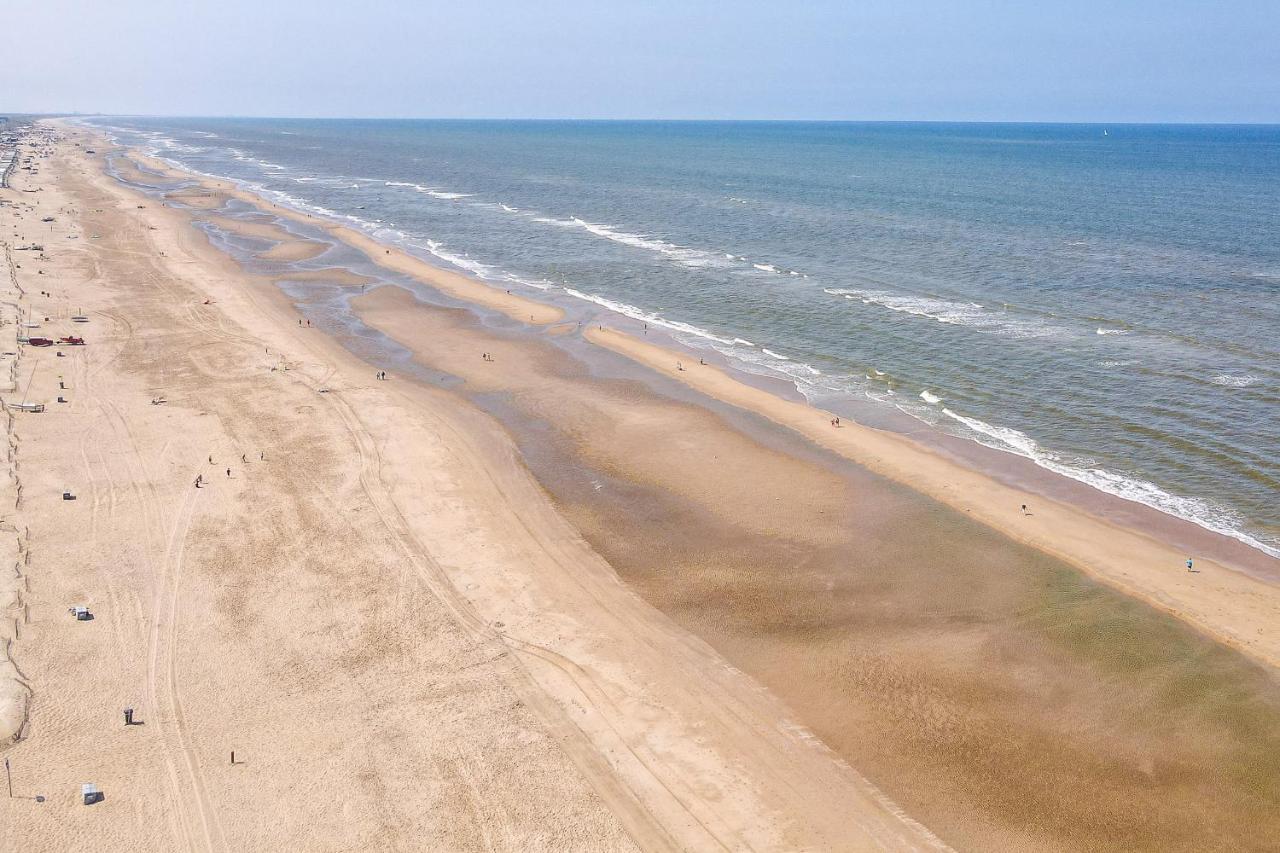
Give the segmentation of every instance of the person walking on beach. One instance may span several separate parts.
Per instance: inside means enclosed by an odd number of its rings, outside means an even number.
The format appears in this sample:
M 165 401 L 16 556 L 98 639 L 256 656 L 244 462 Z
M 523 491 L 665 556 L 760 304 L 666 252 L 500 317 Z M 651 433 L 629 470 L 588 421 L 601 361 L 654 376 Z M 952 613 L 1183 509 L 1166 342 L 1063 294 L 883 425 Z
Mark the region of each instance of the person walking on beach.
M 231 476 L 231 469 L 227 467 L 226 471 L 226 475 L 229 479 Z
M 202 479 L 202 475 L 197 475 L 195 482 L 195 486 L 197 489 L 201 488 Z
M 1021 511 L 1022 515 L 1026 516 L 1028 513 L 1028 508 L 1026 504 L 1022 504 L 1021 507 Z
M 1193 562 L 1192 558 L 1188 557 L 1186 561 L 1186 565 L 1188 572 L 1194 572 L 1193 566 Z

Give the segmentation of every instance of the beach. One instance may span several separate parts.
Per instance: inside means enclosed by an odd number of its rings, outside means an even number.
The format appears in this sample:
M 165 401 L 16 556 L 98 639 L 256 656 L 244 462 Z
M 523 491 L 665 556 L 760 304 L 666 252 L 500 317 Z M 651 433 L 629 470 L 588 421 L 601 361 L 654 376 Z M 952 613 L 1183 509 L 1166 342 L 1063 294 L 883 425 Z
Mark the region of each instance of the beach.
M 0 830 L 5 848 L 54 850 L 89 842 L 107 849 L 946 849 L 1263 849 L 1278 830 L 1280 609 L 1268 559 L 1235 560 L 1230 547 L 1183 568 L 1185 549 L 1088 506 L 1028 494 L 907 436 L 858 424 L 691 354 L 635 322 L 577 323 L 556 306 L 430 263 L 347 225 L 280 205 L 226 181 L 192 175 L 70 123 L 46 123 L 40 174 L 16 174 L 4 196 L 8 356 L 9 489 L 16 502 L 3 534 L 18 570 L 6 598 L 5 745 L 15 784 Z M 87 345 L 34 348 L 17 335 L 84 336 Z M 86 781 L 106 794 L 90 809 L 78 802 Z M 121 724 L 127 706 L 143 724 Z
M 198 849 L 288 846 L 311 849 L 427 843 L 440 849 L 703 848 L 719 837 L 750 846 L 928 846 L 930 836 L 894 814 L 870 786 L 795 732 L 779 728 L 782 707 L 707 649 L 638 601 L 555 513 L 496 428 L 425 388 L 374 385 L 373 372 L 316 332 L 302 331 L 286 300 L 245 278 L 178 214 L 120 190 L 68 142 L 45 168 L 58 174 L 24 218 L 73 205 L 86 213 L 55 225 L 43 278 L 25 264 L 16 273 L 37 314 L 85 312 L 98 339 L 56 361 L 49 350 L 23 360 L 22 386 L 51 395 L 61 374 L 73 407 L 15 427 L 31 451 L 22 461 L 24 504 L 33 505 L 20 637 L 11 646 L 30 693 L 22 740 L 9 749 L 17 798 L 6 801 L 5 846 L 59 850 L 76 838 L 123 850 L 158 844 Z M 92 781 L 106 794 L 93 810 L 78 804 L 79 784 Z M 96 619 L 80 624 L 65 614 L 76 604 L 89 605 Z M 56 299 L 42 302 L 34 286 L 58 280 Z M 130 705 L 144 726 L 122 726 L 121 709 Z

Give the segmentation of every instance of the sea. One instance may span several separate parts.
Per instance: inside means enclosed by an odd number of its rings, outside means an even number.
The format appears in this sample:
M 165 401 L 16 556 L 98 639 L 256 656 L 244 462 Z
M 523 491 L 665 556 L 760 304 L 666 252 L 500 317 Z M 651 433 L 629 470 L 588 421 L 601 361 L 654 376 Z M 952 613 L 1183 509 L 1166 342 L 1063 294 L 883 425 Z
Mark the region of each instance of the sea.
M 89 122 L 182 168 L 230 179 L 279 203 L 342 221 L 430 260 L 527 295 L 580 304 L 591 313 L 624 315 L 741 370 L 788 383 L 808 400 L 836 411 L 880 411 L 1016 456 L 1101 491 L 1166 512 L 1280 558 L 1280 126 L 900 123 L 189 119 L 102 117 Z

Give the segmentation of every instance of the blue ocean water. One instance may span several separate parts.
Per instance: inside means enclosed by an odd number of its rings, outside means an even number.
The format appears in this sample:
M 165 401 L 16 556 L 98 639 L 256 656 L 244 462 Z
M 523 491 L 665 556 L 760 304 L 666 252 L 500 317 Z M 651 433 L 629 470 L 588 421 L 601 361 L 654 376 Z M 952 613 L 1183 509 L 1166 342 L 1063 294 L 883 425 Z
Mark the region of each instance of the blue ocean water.
M 810 123 L 391 121 L 108 118 L 94 123 L 183 167 L 236 180 L 287 204 L 336 217 L 428 257 L 513 288 L 578 299 L 664 327 L 685 344 L 717 351 L 749 371 L 786 379 L 817 404 L 874 400 L 950 433 L 1034 460 L 1048 469 L 1280 553 L 1280 127 Z

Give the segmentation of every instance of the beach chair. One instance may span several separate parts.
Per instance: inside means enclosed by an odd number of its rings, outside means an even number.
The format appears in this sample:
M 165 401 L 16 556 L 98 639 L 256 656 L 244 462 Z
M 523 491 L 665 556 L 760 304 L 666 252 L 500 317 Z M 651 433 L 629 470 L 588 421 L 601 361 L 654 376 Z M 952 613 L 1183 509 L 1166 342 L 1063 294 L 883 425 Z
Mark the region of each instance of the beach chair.
M 95 804 L 103 799 L 103 794 L 94 783 L 84 783 L 82 786 L 82 792 L 83 802 L 86 806 Z

